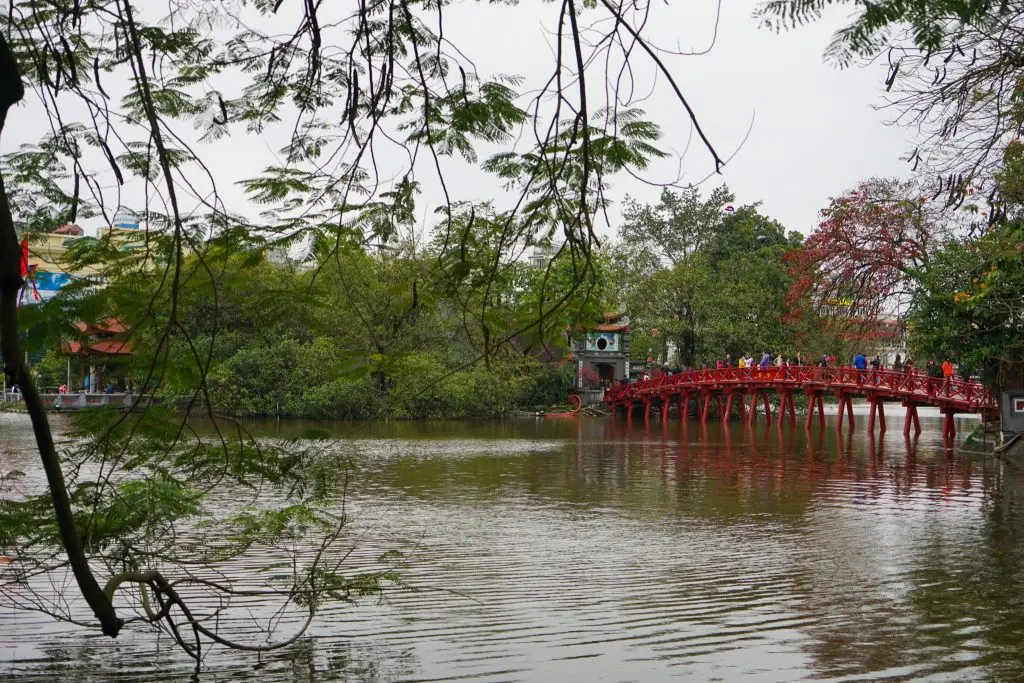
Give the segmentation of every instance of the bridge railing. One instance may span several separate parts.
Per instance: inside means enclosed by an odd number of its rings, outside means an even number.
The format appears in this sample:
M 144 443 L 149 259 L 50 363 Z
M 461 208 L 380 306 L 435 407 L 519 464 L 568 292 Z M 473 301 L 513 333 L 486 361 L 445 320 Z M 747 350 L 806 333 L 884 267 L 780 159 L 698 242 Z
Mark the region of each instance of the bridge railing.
M 665 397 L 690 389 L 725 389 L 731 386 L 778 388 L 789 386 L 796 388 L 854 392 L 869 391 L 885 392 L 896 398 L 926 401 L 930 403 L 954 403 L 982 409 L 995 407 L 994 397 L 984 385 L 958 377 L 932 377 L 917 371 L 876 370 L 871 368 L 861 370 L 853 367 L 781 366 L 687 370 L 669 376 L 663 375 L 631 384 L 613 386 L 606 392 L 605 401 L 609 403 Z

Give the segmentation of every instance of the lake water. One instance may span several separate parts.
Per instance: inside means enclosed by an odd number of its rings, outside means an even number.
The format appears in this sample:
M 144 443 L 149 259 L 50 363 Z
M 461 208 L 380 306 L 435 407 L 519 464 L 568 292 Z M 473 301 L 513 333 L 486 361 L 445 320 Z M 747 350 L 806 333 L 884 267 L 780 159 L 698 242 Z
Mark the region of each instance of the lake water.
M 208 654 L 200 680 L 321 681 L 566 681 L 1017 680 L 1024 668 L 1024 474 L 987 456 L 956 453 L 942 446 L 938 419 L 923 418 L 925 433 L 906 443 L 896 420 L 884 438 L 869 438 L 862 418 L 851 435 L 815 429 L 708 425 L 627 426 L 618 420 L 523 420 L 476 424 L 315 425 L 352 441 L 360 469 L 350 500 L 360 543 L 372 549 L 395 547 L 411 550 L 406 578 L 418 591 L 391 590 L 383 602 L 330 610 L 319 618 L 309 636 L 284 652 L 259 658 L 218 649 Z M 52 623 L 39 616 L 0 610 L 0 677 L 66 681 L 187 680 L 192 663 L 168 641 L 136 627 L 115 640 Z M 28 420 L 0 413 L 0 450 L 4 469 L 29 466 L 35 459 Z M 268 435 L 301 436 L 310 424 L 252 425 Z

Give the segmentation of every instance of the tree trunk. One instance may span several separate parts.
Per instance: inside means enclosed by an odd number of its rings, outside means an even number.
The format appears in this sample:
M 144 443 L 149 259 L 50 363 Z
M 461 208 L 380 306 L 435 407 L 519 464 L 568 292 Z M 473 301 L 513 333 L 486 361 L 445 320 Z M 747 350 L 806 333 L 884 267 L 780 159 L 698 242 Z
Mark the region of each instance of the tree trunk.
M 20 346 L 18 322 L 18 296 L 23 284 L 21 272 L 21 251 L 2 177 L 0 174 L 0 341 L 5 373 L 9 381 L 18 385 L 31 419 L 42 463 L 47 479 L 62 541 L 80 591 L 107 635 L 116 637 L 123 623 L 116 615 L 111 601 L 102 590 L 93 575 L 78 535 L 68 493 L 44 407 L 34 384 Z M 5 36 L 0 33 L 0 135 L 3 130 L 9 108 L 22 99 L 24 92 L 19 73 Z

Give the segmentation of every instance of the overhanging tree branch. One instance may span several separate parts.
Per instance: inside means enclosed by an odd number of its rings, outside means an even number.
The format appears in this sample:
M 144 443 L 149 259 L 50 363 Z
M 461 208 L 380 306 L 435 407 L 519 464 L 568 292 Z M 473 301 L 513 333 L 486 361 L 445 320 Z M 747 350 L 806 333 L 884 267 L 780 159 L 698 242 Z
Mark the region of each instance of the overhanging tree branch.
M 0 288 L 0 343 L 2 347 L 5 373 L 11 382 L 19 386 L 31 420 L 54 507 L 61 538 L 81 593 L 108 636 L 117 637 L 123 623 L 116 615 L 111 602 L 99 586 L 90 568 L 78 534 L 60 462 L 46 414 L 21 350 L 18 323 L 18 296 L 23 284 L 21 272 L 21 252 L 6 191 L 0 176 Z M 0 140 L 2 135 L 9 109 L 23 98 L 24 89 L 16 63 L 5 36 L 0 33 Z

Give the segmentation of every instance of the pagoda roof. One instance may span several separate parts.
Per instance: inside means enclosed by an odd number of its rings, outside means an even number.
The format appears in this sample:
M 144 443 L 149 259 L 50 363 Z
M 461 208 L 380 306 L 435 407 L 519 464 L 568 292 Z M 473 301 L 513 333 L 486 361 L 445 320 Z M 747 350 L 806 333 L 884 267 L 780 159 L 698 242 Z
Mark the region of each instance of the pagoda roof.
M 76 341 L 66 342 L 62 344 L 62 351 L 66 354 L 76 356 L 124 356 L 132 354 L 132 348 L 130 342 L 123 340 L 108 339 L 91 342 L 84 342 Z
M 116 319 L 111 318 L 98 323 L 75 322 L 74 325 L 80 332 L 91 335 L 100 334 L 124 334 L 128 328 Z

